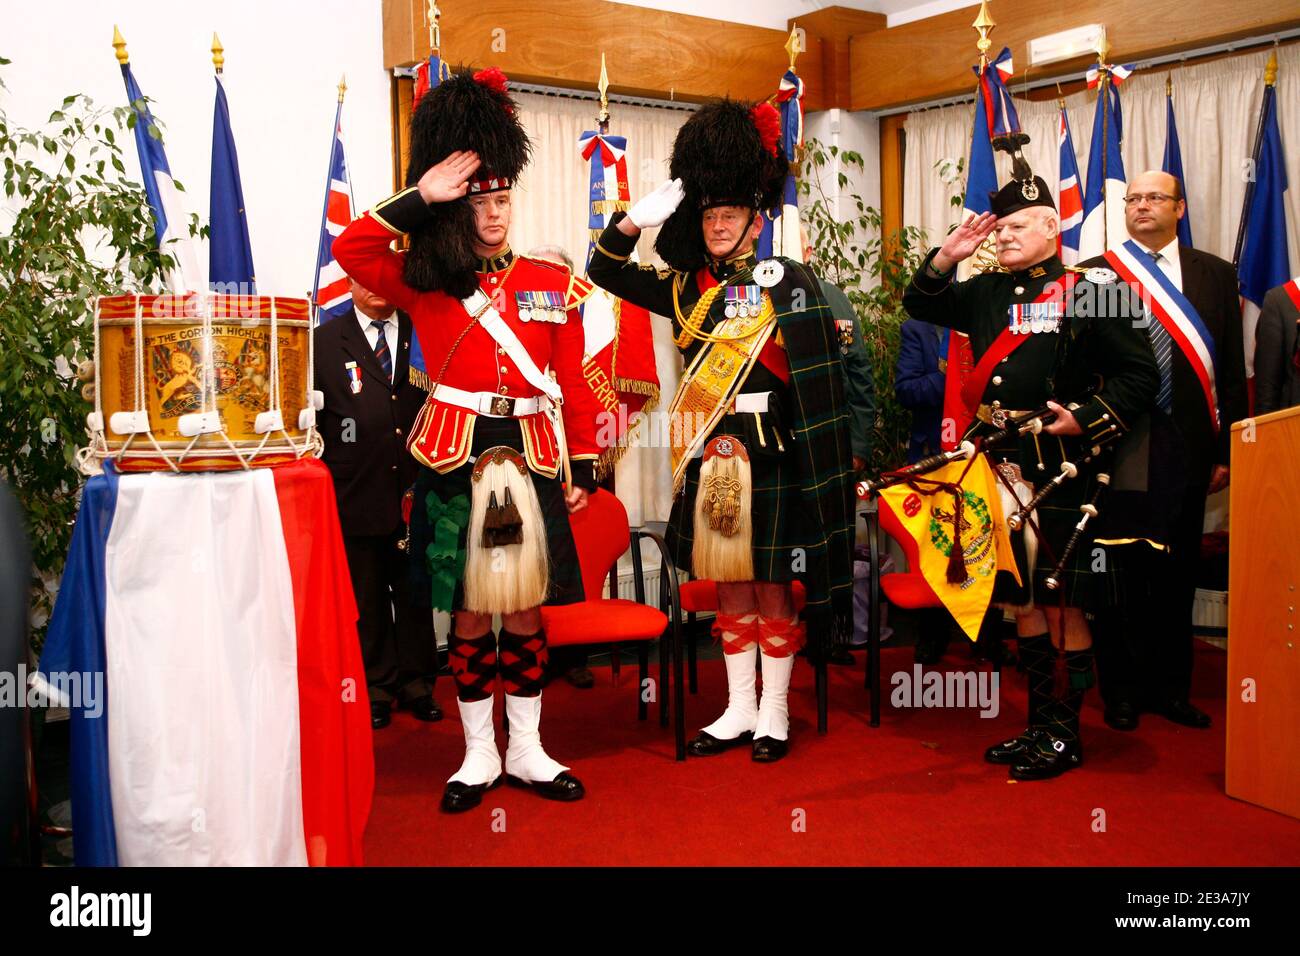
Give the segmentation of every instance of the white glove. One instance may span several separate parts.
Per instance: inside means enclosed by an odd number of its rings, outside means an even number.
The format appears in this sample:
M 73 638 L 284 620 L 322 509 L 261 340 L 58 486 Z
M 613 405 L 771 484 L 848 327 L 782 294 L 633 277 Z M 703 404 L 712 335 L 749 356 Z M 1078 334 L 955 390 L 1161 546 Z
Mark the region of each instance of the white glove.
M 662 225 L 676 209 L 684 197 L 684 188 L 680 179 L 672 179 L 665 182 L 652 192 L 642 198 L 629 210 L 627 218 L 639 229 L 653 228 Z

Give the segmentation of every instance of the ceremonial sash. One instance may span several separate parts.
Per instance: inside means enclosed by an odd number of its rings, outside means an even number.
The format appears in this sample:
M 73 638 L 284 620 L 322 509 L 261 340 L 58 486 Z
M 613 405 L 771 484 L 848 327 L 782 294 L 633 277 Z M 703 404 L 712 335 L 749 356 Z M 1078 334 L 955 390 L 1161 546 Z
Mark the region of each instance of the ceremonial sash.
M 1149 254 L 1132 239 L 1105 253 L 1104 257 L 1124 281 L 1140 296 L 1143 303 L 1163 326 L 1188 360 L 1202 388 L 1211 422 L 1217 435 L 1220 425 L 1216 386 L 1214 342 L 1194 306 L 1151 259 Z
M 784 383 L 788 384 L 790 380 L 790 373 L 788 361 L 785 351 L 774 339 L 769 339 L 760 352 L 758 358 L 761 363 Z M 707 269 L 701 269 L 697 274 L 697 286 L 701 294 L 721 284 Z
M 1300 310 L 1300 276 L 1285 283 L 1283 286 L 1285 293 L 1298 310 Z
M 477 316 L 481 325 L 512 360 L 529 383 L 553 400 L 561 399 L 561 389 L 556 382 L 540 370 L 514 332 L 500 315 L 491 305 L 491 299 L 480 289 L 460 302 L 471 317 Z
M 770 296 L 766 296 L 759 315 L 725 319 L 716 325 L 711 333 L 731 340 L 706 342 L 684 374 L 669 411 L 669 435 L 674 494 L 680 490 L 688 463 L 701 447 L 746 379 L 757 357 L 776 329 L 775 311 Z M 697 323 L 706 315 L 713 301 L 724 287 L 716 286 L 706 292 L 693 309 L 691 318 Z
M 1014 327 L 1009 323 L 982 356 L 972 372 L 962 385 L 962 400 L 969 409 L 977 409 L 989 380 L 998 364 L 1031 338 L 1033 334 Z M 1068 272 L 1058 281 L 1049 282 L 1042 293 L 1026 305 L 1037 305 L 1047 303 L 1063 304 L 1065 296 L 1072 290 L 1078 274 Z

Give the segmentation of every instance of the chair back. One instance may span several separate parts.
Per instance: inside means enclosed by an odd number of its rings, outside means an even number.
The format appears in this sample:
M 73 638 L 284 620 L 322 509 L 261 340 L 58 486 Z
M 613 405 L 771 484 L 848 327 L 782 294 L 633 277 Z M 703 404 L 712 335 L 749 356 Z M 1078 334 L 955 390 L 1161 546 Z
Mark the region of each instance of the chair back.
M 920 574 L 920 568 L 919 549 L 915 540 L 912 535 L 908 533 L 890 506 L 882 498 L 878 504 L 878 514 L 881 527 L 889 537 L 898 542 L 903 551 L 907 564 L 909 572 Z
M 570 516 L 570 523 L 578 553 L 586 600 L 597 600 L 601 598 L 605 580 L 610 570 L 621 555 L 628 550 L 630 538 L 629 524 L 626 509 L 616 495 L 601 488 L 588 496 L 588 507 Z

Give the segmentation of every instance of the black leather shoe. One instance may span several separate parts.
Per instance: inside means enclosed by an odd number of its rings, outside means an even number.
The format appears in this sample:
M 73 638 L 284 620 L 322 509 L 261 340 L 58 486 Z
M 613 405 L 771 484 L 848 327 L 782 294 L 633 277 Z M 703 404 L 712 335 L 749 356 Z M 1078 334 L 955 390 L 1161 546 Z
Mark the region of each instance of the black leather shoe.
M 1010 772 L 1011 777 L 1018 780 L 1028 781 L 1048 779 L 1058 776 L 1080 765 L 1083 761 L 1082 748 L 1077 740 L 1071 743 L 1054 738 L 1044 731 L 1023 760 L 1013 765 Z
M 1104 708 L 1104 721 L 1111 728 L 1122 731 L 1131 731 L 1136 730 L 1139 724 L 1139 713 L 1136 707 L 1129 701 L 1119 701 Z
M 752 749 L 752 759 L 756 762 L 774 762 L 784 757 L 789 751 L 788 741 L 765 736 L 754 739 Z
M 717 738 L 702 730 L 698 735 L 687 743 L 687 752 L 693 756 L 711 756 L 750 742 L 753 738 L 753 733 L 749 731 L 743 733 L 735 738 L 725 740 Z
M 588 668 L 583 666 L 570 668 L 565 671 L 564 676 L 567 682 L 573 686 L 580 689 L 588 689 L 593 687 L 595 682 L 594 673 Z
M 1211 727 L 1211 718 L 1207 714 L 1191 704 L 1186 698 L 1170 700 L 1154 708 L 1155 712 L 1175 723 L 1195 729 L 1205 729 Z
M 582 799 L 585 794 L 585 790 L 581 782 L 568 772 L 561 772 L 551 781 L 527 781 L 507 773 L 506 778 L 510 785 L 531 789 L 540 795 L 549 799 L 567 802 Z
M 387 727 L 391 722 L 391 703 L 388 701 L 376 701 L 372 700 L 370 705 L 372 728 L 377 730 Z
M 985 752 L 984 759 L 988 762 L 1001 765 L 1015 764 L 1025 757 L 1034 746 L 1042 731 L 1037 728 L 1030 728 L 1015 738 L 989 747 Z
M 449 782 L 446 786 L 441 803 L 442 810 L 451 813 L 463 812 L 472 809 L 480 804 L 484 793 L 488 790 L 494 789 L 502 784 L 502 777 L 499 776 L 489 784 L 470 785 L 457 781 Z
M 426 722 L 436 722 L 443 719 L 443 712 L 431 695 L 427 695 L 413 699 L 403 705 L 416 719 Z

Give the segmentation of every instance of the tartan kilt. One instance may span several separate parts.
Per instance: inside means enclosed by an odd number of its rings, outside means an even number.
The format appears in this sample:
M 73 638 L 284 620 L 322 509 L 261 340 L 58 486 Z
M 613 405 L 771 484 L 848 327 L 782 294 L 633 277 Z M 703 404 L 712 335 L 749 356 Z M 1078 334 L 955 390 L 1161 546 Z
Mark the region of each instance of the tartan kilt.
M 726 416 L 710 435 L 710 440 L 720 435 L 731 435 L 743 444 L 750 455 L 752 483 L 751 516 L 755 581 L 788 583 L 803 573 L 794 571 L 796 547 L 804 549 L 806 558 L 800 567 L 812 567 L 814 554 L 809 542 L 817 529 L 804 519 L 805 511 L 801 506 L 799 463 L 790 440 L 784 453 L 759 448 L 733 416 Z M 672 559 L 678 568 L 691 569 L 694 540 L 694 512 L 703 458 L 697 457 L 690 462 L 685 475 L 683 491 L 674 501 L 665 537 Z
M 550 584 L 546 605 L 578 603 L 585 599 L 578 556 L 571 530 L 561 477 L 545 478 L 530 469 L 529 474 L 537 494 L 543 517 L 550 562 Z M 430 607 L 432 602 L 432 578 L 423 556 L 434 535 L 425 506 L 426 495 L 433 490 L 444 503 L 459 494 L 471 496 L 473 462 L 468 462 L 450 472 L 441 474 L 427 467 L 421 467 L 414 486 L 415 498 L 410 517 L 410 532 L 412 601 L 420 607 Z M 476 419 L 470 457 L 475 458 L 487 449 L 497 445 L 506 445 L 524 454 L 520 426 L 516 420 L 481 416 Z M 453 603 L 458 610 L 464 605 L 463 580 L 456 585 Z M 466 548 L 469 528 L 462 528 L 459 537 L 459 547 Z

